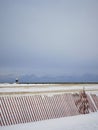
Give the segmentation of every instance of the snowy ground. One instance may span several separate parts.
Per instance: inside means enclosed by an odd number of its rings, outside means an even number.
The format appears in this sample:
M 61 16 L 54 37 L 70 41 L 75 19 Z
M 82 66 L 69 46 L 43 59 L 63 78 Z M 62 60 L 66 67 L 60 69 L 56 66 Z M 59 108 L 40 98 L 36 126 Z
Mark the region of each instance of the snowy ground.
M 96 91 L 98 92 L 98 84 L 0 84 L 0 91 L 1 93 L 10 92 L 28 92 L 26 93 L 33 92 L 44 92 L 59 91 L 66 91 L 64 92 L 68 91 L 72 91 L 77 90 L 75 91 L 82 90 L 83 90 L 84 87 L 86 91 L 91 91 L 89 92 Z
M 87 115 L 81 115 L 69 117 L 61 118 L 57 119 L 53 119 L 44 121 L 41 121 L 33 123 L 28 123 L 15 125 L 3 127 L 0 128 L 0 130 L 98 130 L 98 112 L 94 112 L 96 113 L 85 114 Z

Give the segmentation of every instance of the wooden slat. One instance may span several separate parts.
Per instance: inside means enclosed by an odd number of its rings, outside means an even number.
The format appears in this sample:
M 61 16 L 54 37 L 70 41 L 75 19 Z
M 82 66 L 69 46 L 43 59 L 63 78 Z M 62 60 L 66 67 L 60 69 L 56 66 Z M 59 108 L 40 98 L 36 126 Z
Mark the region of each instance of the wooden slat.
M 64 114 L 62 110 L 62 101 L 61 103 L 62 99 L 61 100 L 60 95 L 58 95 L 56 96 L 58 104 L 58 108 L 59 112 L 58 110 L 60 117 L 63 117 Z
M 93 94 L 91 95 L 94 101 L 97 108 L 98 111 L 98 96 L 97 96 Z
M 26 122 L 30 122 L 31 120 L 30 114 L 32 113 L 29 113 L 29 107 L 27 101 L 27 96 L 25 96 L 23 97 L 25 110 L 26 111 L 26 115 L 25 115 L 27 118 Z
M 19 123 L 18 120 L 18 115 L 17 110 L 15 106 L 14 97 L 10 97 L 10 103 L 11 103 L 14 114 L 16 124 Z
M 93 104 L 88 94 L 87 97 L 89 103 L 89 107 L 92 112 L 95 112 L 96 110 L 96 109 Z
M 29 96 L 28 99 L 29 99 L 29 103 L 31 111 L 32 121 L 36 121 L 35 111 L 33 106 L 32 99 L 33 101 L 33 96 Z
M 54 106 L 55 118 L 59 118 L 58 112 L 58 108 L 55 96 L 52 97 Z
M 5 102 L 5 98 L 3 96 L 2 101 L 3 108 L 6 118 L 5 116 L 7 124 L 8 125 L 10 125 L 11 124 L 9 115 L 7 109 L 6 103 Z
M 6 101 L 7 109 L 8 109 L 11 122 L 11 124 L 15 124 L 15 119 L 14 121 L 13 115 L 10 104 L 8 99 L 10 98 L 8 97 L 6 97 Z
M 6 117 L 4 111 L 2 101 L 2 97 L 0 98 L 1 108 L 0 106 L 1 110 L 1 124 L 2 126 L 5 125 L 3 126 L 7 125 Z

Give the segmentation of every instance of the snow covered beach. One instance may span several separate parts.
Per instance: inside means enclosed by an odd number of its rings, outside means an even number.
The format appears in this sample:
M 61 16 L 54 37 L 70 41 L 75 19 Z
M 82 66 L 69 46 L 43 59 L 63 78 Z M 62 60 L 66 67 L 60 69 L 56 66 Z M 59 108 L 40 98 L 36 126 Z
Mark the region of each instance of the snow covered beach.
M 60 93 L 61 91 L 61 93 L 65 92 L 63 93 L 68 92 L 78 92 L 82 90 L 84 89 L 82 88 L 84 88 L 86 92 L 94 93 L 98 94 L 98 84 L 17 84 L 13 83 L 15 84 L 0 84 L 0 94 L 5 94 L 3 93 L 7 94 L 9 93 L 14 94 L 12 93 L 17 94 L 38 94 L 38 93 L 40 94 L 51 93 L 49 94 L 54 93 Z

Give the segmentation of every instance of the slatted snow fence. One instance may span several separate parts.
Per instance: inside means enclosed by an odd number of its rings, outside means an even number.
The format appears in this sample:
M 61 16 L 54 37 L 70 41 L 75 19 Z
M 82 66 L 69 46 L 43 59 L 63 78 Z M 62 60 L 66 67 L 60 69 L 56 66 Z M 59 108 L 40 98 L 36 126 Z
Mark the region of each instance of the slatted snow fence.
M 39 121 L 44 120 L 57 118 L 69 116 L 73 116 L 76 115 L 81 114 L 79 111 L 79 105 L 77 105 L 77 101 L 79 100 L 79 94 L 75 94 L 68 93 L 64 94 L 59 94 L 51 96 L 41 95 L 21 96 L 4 96 L 0 97 L 0 110 L 1 108 L 0 114 L 1 118 L 0 122 L 1 126 L 11 125 L 16 124 L 22 123 Z M 97 111 L 98 107 L 98 97 L 95 95 L 87 95 L 87 99 L 89 104 L 89 112 L 92 112 Z

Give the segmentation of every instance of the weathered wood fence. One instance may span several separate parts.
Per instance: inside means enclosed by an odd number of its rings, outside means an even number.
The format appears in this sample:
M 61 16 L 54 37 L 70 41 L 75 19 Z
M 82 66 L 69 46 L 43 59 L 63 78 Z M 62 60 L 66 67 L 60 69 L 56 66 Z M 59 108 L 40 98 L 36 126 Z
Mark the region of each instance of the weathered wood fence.
M 32 122 L 44 120 L 58 118 L 63 117 L 76 115 L 81 114 L 79 110 L 79 106 L 77 103 L 77 102 L 79 99 L 79 94 L 61 94 L 57 95 L 54 95 L 50 97 L 48 96 L 35 95 L 31 96 L 5 96 L 0 97 L 0 118 L 1 116 L 0 125 L 3 126 L 17 124 L 21 123 Z M 87 99 L 89 104 L 89 112 L 92 112 L 97 111 L 98 107 L 98 97 L 95 95 L 90 95 L 92 96 L 87 95 Z M 93 102 L 91 101 L 93 100 Z M 96 108 L 95 106 L 96 104 Z M 92 97 L 92 100 L 91 99 Z

